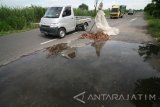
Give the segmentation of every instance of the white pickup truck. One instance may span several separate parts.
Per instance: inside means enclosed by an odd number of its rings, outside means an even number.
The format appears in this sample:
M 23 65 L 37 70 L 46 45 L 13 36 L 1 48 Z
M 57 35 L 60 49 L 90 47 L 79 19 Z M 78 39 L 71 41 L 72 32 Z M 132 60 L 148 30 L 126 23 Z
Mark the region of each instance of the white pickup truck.
M 78 27 L 82 27 L 83 30 L 86 30 L 88 26 L 90 21 L 91 21 L 91 18 L 78 17 L 77 15 L 75 18 L 73 8 L 70 6 L 55 6 L 53 7 L 49 7 L 46 12 L 44 16 L 42 17 L 39 26 L 40 24 L 40 32 L 46 35 L 53 35 L 57 36 L 57 35 L 61 38 L 65 37 L 66 33 L 69 32 L 73 31 Z

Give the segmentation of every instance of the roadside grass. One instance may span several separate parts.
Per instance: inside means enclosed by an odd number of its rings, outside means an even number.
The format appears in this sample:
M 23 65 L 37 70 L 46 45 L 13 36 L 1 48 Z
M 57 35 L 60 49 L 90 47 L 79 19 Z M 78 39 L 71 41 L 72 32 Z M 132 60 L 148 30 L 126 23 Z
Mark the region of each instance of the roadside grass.
M 155 38 L 156 38 L 157 41 L 160 42 L 160 19 L 156 18 L 155 18 L 151 16 L 146 13 L 145 15 L 147 19 L 148 25 L 148 30 L 151 35 Z
M 10 34 L 22 32 L 28 31 L 34 29 L 38 28 L 39 26 L 39 24 L 37 23 L 34 23 L 30 24 L 30 25 L 25 27 L 21 30 L 15 30 L 1 31 L 0 34 L 0 38 L 2 36 L 6 36 Z
M 14 30 L 2 32 L 0 32 L 0 38 L 2 36 L 6 36 L 10 34 L 22 32 L 28 31 L 33 29 L 27 28 L 27 29 L 21 30 Z
M 39 22 L 41 18 L 44 14 L 46 10 L 47 9 L 39 6 L 35 6 L 25 7 L 23 8 L 19 7 L 13 8 L 4 6 L 0 6 L 0 36 L 8 35 L 9 34 L 18 32 L 22 32 L 30 30 L 38 27 L 38 25 L 34 23 L 39 23 Z

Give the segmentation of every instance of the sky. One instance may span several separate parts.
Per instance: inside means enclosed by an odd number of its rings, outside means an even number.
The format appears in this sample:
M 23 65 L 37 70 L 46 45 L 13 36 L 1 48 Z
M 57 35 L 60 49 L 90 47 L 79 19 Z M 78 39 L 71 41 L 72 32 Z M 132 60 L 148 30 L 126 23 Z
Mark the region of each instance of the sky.
M 0 5 L 5 5 L 9 7 L 23 7 L 27 6 L 36 5 L 44 7 L 49 7 L 57 5 L 71 5 L 75 8 L 79 6 L 79 5 L 83 3 L 88 5 L 90 10 L 93 9 L 94 9 L 94 1 L 96 0 L 0 0 Z M 104 5 L 104 9 L 112 8 L 110 7 L 113 5 L 127 5 L 127 8 L 130 9 L 143 9 L 147 4 L 151 2 L 151 0 L 100 0 L 98 1 L 103 1 Z

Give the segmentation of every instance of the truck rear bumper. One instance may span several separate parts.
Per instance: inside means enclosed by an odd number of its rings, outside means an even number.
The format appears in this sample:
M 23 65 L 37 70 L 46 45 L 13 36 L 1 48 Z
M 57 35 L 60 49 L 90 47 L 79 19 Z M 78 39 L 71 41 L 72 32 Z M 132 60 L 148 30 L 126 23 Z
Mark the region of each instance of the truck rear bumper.
M 49 26 L 45 26 L 41 25 L 40 28 L 40 32 L 48 35 L 49 33 L 49 35 L 53 35 L 57 36 L 58 34 L 58 29 L 59 31 L 58 27 L 54 27 L 52 28 Z
M 114 14 L 109 16 L 112 18 L 118 18 L 120 17 L 116 14 Z

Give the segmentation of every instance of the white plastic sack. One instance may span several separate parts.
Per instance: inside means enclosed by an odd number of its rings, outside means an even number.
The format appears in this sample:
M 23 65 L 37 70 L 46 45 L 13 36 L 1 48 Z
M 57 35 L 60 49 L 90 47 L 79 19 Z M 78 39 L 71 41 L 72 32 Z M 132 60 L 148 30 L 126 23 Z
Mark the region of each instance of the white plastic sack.
M 106 19 L 105 14 L 102 10 L 98 10 L 98 12 L 95 19 L 95 23 L 96 25 L 97 31 L 101 31 L 100 32 L 102 31 L 105 35 L 106 34 L 110 36 L 111 35 L 115 35 L 119 34 L 119 29 L 112 27 L 110 27 Z

